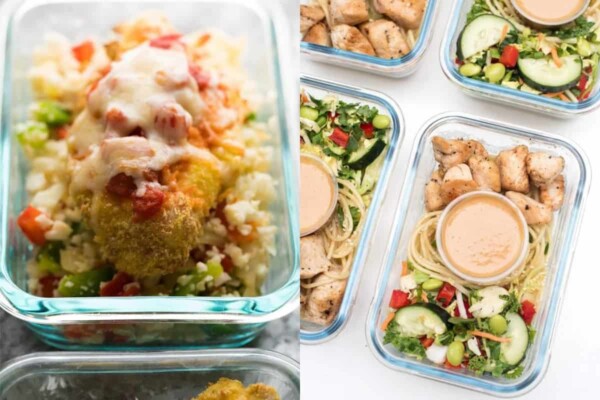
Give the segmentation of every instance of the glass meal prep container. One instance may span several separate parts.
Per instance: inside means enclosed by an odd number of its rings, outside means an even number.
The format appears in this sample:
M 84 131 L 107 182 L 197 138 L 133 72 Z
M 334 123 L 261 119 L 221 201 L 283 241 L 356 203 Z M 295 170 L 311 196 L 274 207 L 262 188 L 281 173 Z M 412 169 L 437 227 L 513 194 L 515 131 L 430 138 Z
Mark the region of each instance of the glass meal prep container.
M 0 205 L 0 306 L 14 316 L 27 322 L 30 328 L 46 343 L 61 348 L 97 348 L 149 346 L 226 347 L 240 346 L 252 340 L 263 328 L 267 322 L 281 317 L 296 309 L 298 300 L 299 240 L 295 167 L 288 139 L 294 87 L 286 83 L 292 57 L 284 17 L 279 7 L 264 7 L 265 2 L 236 0 L 158 1 L 132 1 L 120 2 L 60 0 L 56 1 L 6 1 L 0 8 L 0 46 L 5 57 L 0 73 L 3 79 L 0 83 L 2 93 L 1 136 L 1 167 Z M 16 219 L 28 200 L 24 186 L 27 169 L 25 159 L 12 132 L 15 124 L 26 119 L 28 106 L 32 99 L 26 72 L 31 64 L 31 51 L 40 41 L 46 31 L 57 31 L 77 39 L 109 32 L 111 27 L 125 16 L 135 15 L 147 9 L 161 10 L 184 33 L 200 28 L 215 27 L 234 37 L 245 37 L 247 46 L 243 59 L 248 74 L 266 100 L 257 114 L 258 120 L 266 122 L 270 136 L 269 145 L 273 147 L 272 173 L 276 181 L 276 201 L 272 203 L 273 222 L 278 228 L 275 243 L 277 254 L 271 258 L 270 269 L 262 288 L 262 295 L 255 297 L 168 297 L 164 296 L 117 298 L 44 298 L 27 293 L 26 260 L 31 256 L 31 247 L 16 225 Z
M 429 0 L 425 11 L 415 46 L 410 52 L 401 58 L 393 59 L 387 59 L 356 53 L 335 48 L 317 45 L 301 41 L 301 53 L 305 54 L 310 58 L 319 62 L 336 65 L 343 67 L 367 72 L 388 77 L 399 78 L 405 77 L 415 72 L 419 62 L 423 57 L 431 40 L 438 7 L 439 0 Z M 302 0 L 300 4 L 308 4 L 310 0 Z
M 449 80 L 456 84 L 468 95 L 499 103 L 506 104 L 521 108 L 525 108 L 557 117 L 566 118 L 573 117 L 596 109 L 600 104 L 600 85 L 596 85 L 589 97 L 585 100 L 577 103 L 570 103 L 560 100 L 526 92 L 499 85 L 481 81 L 466 77 L 460 74 L 456 65 L 457 43 L 466 22 L 466 17 L 474 2 L 473 0 L 455 0 L 448 25 L 444 34 L 440 50 L 440 61 L 443 72 Z
M 301 89 L 318 98 L 327 94 L 332 94 L 345 101 L 365 104 L 375 107 L 391 118 L 391 130 L 387 152 L 368 211 L 366 220 L 355 254 L 341 306 L 336 316 L 328 327 L 302 320 L 300 326 L 300 338 L 302 343 L 309 344 L 317 344 L 333 338 L 343 329 L 350 315 L 354 301 L 360 282 L 360 277 L 372 242 L 376 224 L 380 217 L 381 207 L 391 171 L 396 162 L 404 135 L 404 122 L 402 112 L 394 100 L 379 92 L 345 85 L 308 76 L 302 76 L 300 84 Z
M 44 353 L 35 353 L 13 360 L 0 371 L 0 400 L 37 399 L 41 400 L 86 399 L 116 399 L 189 400 L 201 393 L 208 385 L 223 377 L 241 381 L 245 386 L 255 383 L 263 383 L 274 387 L 284 400 L 300 400 L 300 383 L 298 363 L 278 353 L 251 349 L 234 350 L 215 350 L 192 352 L 119 353 L 60 352 Z
M 549 361 L 551 345 L 565 289 L 586 199 L 590 185 L 590 168 L 587 158 L 578 146 L 564 138 L 549 134 L 469 115 L 449 113 L 437 116 L 425 124 L 415 141 L 405 182 L 394 220 L 394 226 L 388 244 L 366 326 L 369 346 L 378 360 L 390 368 L 497 396 L 508 397 L 520 395 L 535 387 L 542 379 Z M 379 327 L 387 312 L 387 303 L 393 289 L 397 287 L 401 276 L 402 262 L 406 258 L 409 239 L 424 209 L 424 187 L 436 165 L 430 139 L 435 136 L 478 140 L 493 154 L 503 149 L 523 144 L 536 151 L 544 151 L 564 157 L 565 161 L 564 175 L 566 183 L 564 206 L 554 215 L 553 230 L 550 241 L 556 245 L 551 247 L 543 293 L 537 305 L 537 314 L 532 324 L 537 332 L 523 362 L 524 370 L 520 378 L 509 380 L 486 375 L 478 376 L 471 372 L 450 370 L 427 361 L 420 361 L 403 355 L 389 346 L 383 345 L 383 333 Z

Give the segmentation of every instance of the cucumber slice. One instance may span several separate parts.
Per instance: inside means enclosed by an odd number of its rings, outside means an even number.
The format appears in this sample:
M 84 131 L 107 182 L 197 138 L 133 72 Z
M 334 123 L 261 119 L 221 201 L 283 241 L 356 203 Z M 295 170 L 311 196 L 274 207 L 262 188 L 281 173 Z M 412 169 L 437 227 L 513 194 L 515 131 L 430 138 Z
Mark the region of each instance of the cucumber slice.
M 476 18 L 466 25 L 459 37 L 457 45 L 457 55 L 459 59 L 464 60 L 469 58 L 478 53 L 498 44 L 501 39 L 503 31 L 508 24 L 508 32 L 516 32 L 516 29 L 512 23 L 504 18 L 489 14 L 485 14 Z
M 518 69 L 524 81 L 531 87 L 546 93 L 554 93 L 566 90 L 576 85 L 580 80 L 583 69 L 582 58 L 578 55 L 571 55 L 561 58 L 562 66 L 558 68 L 552 59 L 548 58 L 535 59 L 531 58 L 520 58 L 518 61 Z
M 368 140 L 364 140 L 360 147 L 353 153 L 352 153 L 348 159 L 348 166 L 353 169 L 357 170 L 359 169 L 363 169 L 367 167 L 376 160 L 378 156 L 382 153 L 386 146 L 386 144 L 383 140 L 376 138 Z
M 345 148 L 341 147 L 330 141 L 328 141 L 327 146 L 330 151 L 334 154 L 338 156 L 340 156 L 344 155 L 346 151 Z
M 511 342 L 501 343 L 500 351 L 501 360 L 506 363 L 513 366 L 519 364 L 524 357 L 529 343 L 529 333 L 526 325 L 522 318 L 517 313 L 507 313 L 506 318 L 508 322 L 508 331 L 502 336 L 511 338 Z
M 450 316 L 445 310 L 435 304 L 427 303 L 417 304 L 404 307 L 398 310 L 394 318 L 398 330 L 401 335 L 411 337 L 415 337 L 439 335 L 444 333 L 451 327 L 448 321 Z

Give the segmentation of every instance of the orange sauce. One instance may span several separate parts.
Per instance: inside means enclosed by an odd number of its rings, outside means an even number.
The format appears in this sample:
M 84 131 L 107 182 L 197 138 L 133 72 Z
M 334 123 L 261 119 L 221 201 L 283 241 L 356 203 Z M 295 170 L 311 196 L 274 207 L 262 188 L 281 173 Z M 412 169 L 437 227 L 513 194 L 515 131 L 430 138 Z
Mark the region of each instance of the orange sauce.
M 318 160 L 311 157 L 301 156 L 300 167 L 300 181 L 301 185 L 300 196 L 300 227 L 301 235 L 313 232 L 322 226 L 328 219 L 331 214 L 335 200 L 334 180 L 331 175 Z
M 499 275 L 511 268 L 519 260 L 525 239 L 519 212 L 498 198 L 484 195 L 475 195 L 456 204 L 448 213 L 443 223 L 441 236 L 443 249 L 447 259 L 455 268 L 464 274 L 476 278 L 491 278 Z
M 523 13 L 535 20 L 542 22 L 553 23 L 568 22 L 581 11 L 585 4 L 585 0 L 516 0 L 516 4 L 520 7 Z

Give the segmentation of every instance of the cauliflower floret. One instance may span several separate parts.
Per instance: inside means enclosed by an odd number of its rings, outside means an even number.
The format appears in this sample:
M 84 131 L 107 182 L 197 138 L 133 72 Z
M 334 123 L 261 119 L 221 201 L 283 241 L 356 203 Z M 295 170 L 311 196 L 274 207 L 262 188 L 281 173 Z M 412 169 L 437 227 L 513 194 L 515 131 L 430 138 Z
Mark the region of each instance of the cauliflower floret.
M 61 241 L 65 240 L 69 237 L 72 232 L 71 226 L 62 221 L 58 220 L 53 223 L 51 228 L 45 232 L 45 238 L 48 240 L 54 240 Z
M 91 270 L 97 261 L 97 252 L 93 245 L 89 243 L 84 243 L 82 246 L 75 247 L 69 246 L 60 251 L 60 260 L 62 268 L 67 271 L 73 273 L 79 273 Z
M 242 249 L 234 244 L 230 243 L 225 245 L 224 252 L 226 254 L 232 259 L 233 264 L 237 267 L 242 268 L 247 267 L 250 260 L 250 255 L 244 253 Z
M 258 200 L 263 207 L 269 204 L 275 199 L 276 195 L 273 178 L 268 173 L 257 172 L 241 176 L 237 181 L 234 190 L 234 195 L 238 198 L 249 200 Z
M 65 184 L 61 182 L 57 182 L 52 185 L 46 189 L 36 193 L 34 197 L 32 198 L 31 203 L 32 206 L 45 211 L 49 212 L 51 214 L 58 206 L 61 200 L 66 193 L 66 188 Z
M 259 201 L 252 201 L 242 200 L 228 205 L 224 208 L 224 212 L 227 220 L 232 226 L 240 227 L 253 221 L 257 219 Z

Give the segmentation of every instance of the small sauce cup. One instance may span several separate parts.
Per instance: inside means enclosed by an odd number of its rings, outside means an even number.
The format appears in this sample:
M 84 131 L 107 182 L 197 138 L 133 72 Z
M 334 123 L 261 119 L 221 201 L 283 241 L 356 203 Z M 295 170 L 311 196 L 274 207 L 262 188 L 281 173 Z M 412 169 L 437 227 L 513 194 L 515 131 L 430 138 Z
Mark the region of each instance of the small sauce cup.
M 308 154 L 301 154 L 300 159 L 300 181 L 301 185 L 300 194 L 300 233 L 301 237 L 309 235 L 320 229 L 330 218 L 336 208 L 338 197 L 338 190 L 337 179 L 331 168 L 322 160 L 316 156 Z
M 586 11 L 590 4 L 590 0 L 510 0 L 518 14 L 535 28 L 553 28 L 562 26 L 574 21 Z

